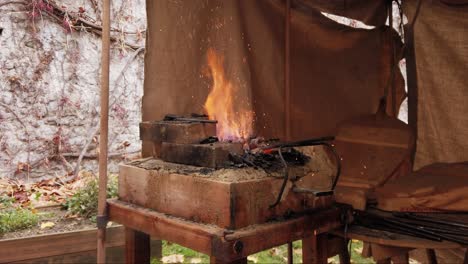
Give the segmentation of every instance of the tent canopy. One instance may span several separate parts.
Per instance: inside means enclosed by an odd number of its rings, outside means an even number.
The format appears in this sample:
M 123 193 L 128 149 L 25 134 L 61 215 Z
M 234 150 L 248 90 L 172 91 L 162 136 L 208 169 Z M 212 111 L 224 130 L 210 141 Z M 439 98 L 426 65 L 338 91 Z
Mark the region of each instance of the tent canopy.
M 206 68 L 208 50 L 213 50 L 223 58 L 226 76 L 236 88 L 236 104 L 250 106 L 255 113 L 254 126 L 255 136 L 285 138 L 285 124 L 291 130 L 291 139 L 300 139 L 335 134 L 337 125 L 344 120 L 375 112 L 379 101 L 390 78 L 391 58 L 390 38 L 398 49 L 403 46 L 385 23 L 387 19 L 387 0 L 293 0 L 291 14 L 291 75 L 290 107 L 285 106 L 284 93 L 284 64 L 285 2 L 281 0 L 207 0 L 185 1 L 147 0 L 148 25 L 143 106 L 143 120 L 158 120 L 168 113 L 184 115 L 204 112 L 203 107 L 213 81 L 203 73 Z M 468 26 L 466 1 L 459 0 L 423 1 L 414 28 L 414 56 L 408 58 L 410 106 L 410 119 L 418 132 L 416 166 L 420 167 L 436 161 L 453 162 L 466 160 L 468 156 L 468 120 L 464 113 L 468 112 L 468 68 L 468 35 L 463 32 Z M 370 29 L 353 28 L 328 19 L 322 12 L 359 20 L 374 27 Z M 404 95 L 404 85 L 401 74 L 397 74 L 394 89 L 396 102 L 400 102 Z M 417 0 L 405 0 L 403 9 L 409 20 L 415 15 Z M 288 110 L 291 117 L 289 124 L 284 123 L 284 115 Z M 149 153 L 148 148 L 144 146 L 144 155 Z

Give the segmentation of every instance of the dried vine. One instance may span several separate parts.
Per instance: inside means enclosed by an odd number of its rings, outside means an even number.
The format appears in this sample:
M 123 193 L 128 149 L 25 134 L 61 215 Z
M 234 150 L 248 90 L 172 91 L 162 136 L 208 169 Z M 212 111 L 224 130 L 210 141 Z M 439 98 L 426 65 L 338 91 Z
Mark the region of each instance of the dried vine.
M 68 93 L 75 89 L 76 81 L 70 81 L 79 77 L 76 71 L 76 61 L 80 59 L 80 55 L 69 50 L 76 41 L 67 36 L 65 60 L 59 63 L 56 59 L 57 52 L 62 52 L 60 48 L 56 50 L 43 47 L 41 40 L 42 34 L 36 34 L 38 23 L 46 18 L 53 23 L 57 22 L 65 29 L 66 35 L 75 32 L 88 32 L 98 36 L 102 35 L 102 28 L 99 21 L 87 15 L 86 10 L 81 6 L 75 11 L 61 5 L 60 1 L 46 0 L 0 0 L 0 7 L 8 5 L 14 5 L 14 11 L 20 11 L 22 20 L 27 26 L 18 28 L 32 29 L 34 33 L 11 45 L 26 45 L 27 49 L 19 49 L 10 55 L 8 60 L 14 62 L 17 58 L 28 62 L 13 67 L 5 68 L 5 84 L 9 84 L 10 99 L 4 103 L 0 101 L 0 107 L 11 116 L 11 122 L 18 122 L 19 129 L 24 132 L 16 133 L 17 140 L 27 143 L 21 145 L 21 150 L 9 151 L 7 142 L 9 138 L 4 139 L 0 136 L 2 149 L 8 156 L 8 169 L 3 172 L 17 176 L 29 175 L 32 171 L 37 176 L 35 168 L 44 166 L 48 168 L 53 160 L 55 165 L 62 165 L 67 173 L 66 181 L 72 180 L 78 176 L 83 159 L 93 159 L 97 157 L 94 153 L 88 153 L 88 149 L 93 148 L 94 137 L 100 132 L 91 121 L 87 131 L 84 131 L 83 145 L 74 146 L 69 139 L 66 124 L 71 115 L 75 115 L 68 106 L 75 106 L 79 111 L 79 102 L 71 102 Z M 128 42 L 126 35 L 132 34 L 136 36 L 135 43 L 139 43 L 138 38 L 144 36 L 144 30 L 137 30 L 133 32 L 124 31 L 120 26 L 126 20 L 117 18 L 125 16 L 125 8 L 121 8 L 117 16 L 116 26 L 121 29 L 112 28 L 112 39 L 119 50 L 130 49 L 134 50 L 122 68 L 115 81 L 116 85 L 126 80 L 125 72 L 138 55 L 144 50 L 144 46 L 140 46 Z M 45 121 L 50 125 L 59 127 L 52 127 L 53 138 L 48 134 L 39 134 L 34 131 L 40 124 L 31 122 L 31 118 L 50 118 L 48 112 L 51 106 L 44 108 L 31 107 L 30 112 L 26 108 L 16 109 L 10 104 L 17 101 L 26 107 L 45 103 L 44 99 L 56 101 L 58 108 L 51 111 L 58 111 L 56 118 Z M 52 61 L 56 61 L 53 66 L 55 70 L 62 70 L 62 77 L 68 76 L 68 80 L 62 79 L 63 84 L 58 98 L 50 99 L 45 97 L 47 91 L 39 89 L 48 85 L 49 80 L 42 75 L 48 72 Z M 112 158 L 124 157 L 135 152 L 134 150 L 124 150 L 118 148 L 108 156 Z M 119 104 L 125 96 L 125 92 L 111 95 L 111 106 L 119 107 L 124 110 Z M 98 1 L 94 0 L 89 0 L 92 8 L 98 18 L 100 13 Z M 115 110 L 118 120 L 127 118 L 126 114 L 121 116 L 119 111 Z M 27 56 L 32 51 L 27 48 L 35 49 L 34 56 Z M 65 70 L 66 58 L 70 64 Z M 121 144 L 126 146 L 131 145 L 126 141 Z M 3 13 L 7 8 L 1 8 Z M 23 133 L 24 137 L 17 137 Z M 53 45 L 61 43 L 53 42 Z M 61 122 L 62 116 L 65 121 Z M 34 93 L 34 96 L 27 95 Z M 96 115 L 93 109 L 92 114 Z
M 81 9 L 77 12 L 73 12 L 69 11 L 64 7 L 57 5 L 53 0 L 29 0 L 32 2 L 28 6 L 31 10 L 31 17 L 34 18 L 40 14 L 44 14 L 61 23 L 67 32 L 79 31 L 82 32 L 89 32 L 102 37 L 102 26 L 95 23 L 94 19 L 84 14 L 84 10 Z M 144 47 L 127 42 L 114 36 L 111 36 L 111 41 L 121 45 L 126 48 L 130 48 L 136 50 Z M 122 32 L 113 28 L 112 31 L 118 31 L 121 33 L 125 33 L 129 34 L 129 32 Z M 92 5 L 97 7 L 97 3 Z M 134 33 L 139 35 L 139 32 Z

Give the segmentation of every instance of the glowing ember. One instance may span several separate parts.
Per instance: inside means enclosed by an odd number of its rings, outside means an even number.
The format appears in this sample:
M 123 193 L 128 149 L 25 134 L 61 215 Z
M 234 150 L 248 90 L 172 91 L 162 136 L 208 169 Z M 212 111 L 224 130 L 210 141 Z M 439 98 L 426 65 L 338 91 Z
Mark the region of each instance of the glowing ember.
M 252 135 L 253 112 L 249 103 L 239 97 L 239 88 L 233 84 L 230 80 L 226 78 L 223 65 L 224 61 L 224 57 L 216 54 L 215 50 L 209 49 L 207 55 L 207 60 L 211 76 L 213 80 L 212 88 L 205 103 L 204 107 L 210 119 L 218 120 L 217 129 L 217 135 L 220 141 L 232 141 L 237 142 L 244 141 Z

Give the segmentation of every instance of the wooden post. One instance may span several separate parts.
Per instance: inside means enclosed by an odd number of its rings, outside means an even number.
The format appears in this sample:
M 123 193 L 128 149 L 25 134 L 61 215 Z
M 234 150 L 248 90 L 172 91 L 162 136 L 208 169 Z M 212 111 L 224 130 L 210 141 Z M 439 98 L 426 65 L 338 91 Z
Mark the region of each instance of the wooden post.
M 434 249 L 425 249 L 427 257 L 428 263 L 429 264 L 437 264 L 437 259 L 436 254 Z
M 349 240 L 345 239 L 342 243 L 339 252 L 339 256 L 340 264 L 350 264 L 350 252 L 348 252 L 348 244 Z
M 319 234 L 315 235 L 302 239 L 303 264 L 326 264 L 328 259 L 327 246 L 327 234 Z
M 98 206 L 98 213 L 97 220 L 98 224 L 97 243 L 97 263 L 106 263 L 106 257 L 105 251 L 107 216 L 106 209 L 107 185 L 107 169 L 108 147 L 108 118 L 109 98 L 110 52 L 110 0 L 103 0 L 102 21 L 102 43 L 101 66 L 101 77 L 100 81 L 101 87 L 100 102 L 101 106 L 100 125 L 99 158 L 99 183 Z
M 418 89 L 417 80 L 416 57 L 414 43 L 414 26 L 418 16 L 422 1 L 423 0 L 418 0 L 417 7 L 411 22 L 406 25 L 404 29 L 405 33 L 404 35 L 405 39 L 405 54 L 407 75 L 408 103 L 408 123 L 411 127 L 413 131 L 415 137 L 418 138 Z M 411 159 L 414 163 L 415 155 L 416 151 L 413 151 Z
M 284 82 L 285 88 L 284 93 L 285 103 L 284 101 L 285 113 L 285 118 L 284 122 L 285 130 L 285 138 L 287 141 L 291 140 L 290 115 L 290 106 L 291 102 L 290 97 L 290 19 L 291 15 L 290 11 L 291 7 L 291 0 L 286 0 L 285 19 L 285 57 Z
M 151 255 L 150 236 L 142 232 L 134 230 L 129 228 L 125 228 L 125 240 L 126 264 L 141 264 L 150 263 Z
M 289 242 L 287 245 L 287 263 L 289 264 L 293 264 L 293 246 L 292 242 Z

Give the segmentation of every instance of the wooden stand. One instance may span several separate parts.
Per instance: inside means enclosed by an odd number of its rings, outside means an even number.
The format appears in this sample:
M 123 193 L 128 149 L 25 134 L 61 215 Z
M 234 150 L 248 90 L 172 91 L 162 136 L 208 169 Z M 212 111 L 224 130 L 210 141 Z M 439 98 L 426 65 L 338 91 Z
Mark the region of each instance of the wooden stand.
M 336 208 L 324 209 L 286 220 L 267 223 L 234 230 L 225 229 L 212 225 L 206 225 L 166 215 L 155 211 L 118 200 L 108 200 L 109 220 L 120 223 L 126 227 L 126 263 L 149 263 L 149 237 L 170 241 L 203 253 L 210 256 L 211 263 L 247 263 L 247 257 L 252 254 L 297 240 L 303 240 L 303 263 L 327 263 L 327 257 L 325 233 L 341 226 L 340 218 L 342 209 Z

